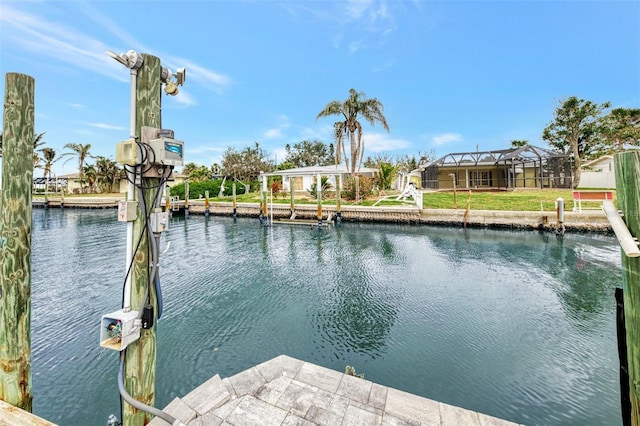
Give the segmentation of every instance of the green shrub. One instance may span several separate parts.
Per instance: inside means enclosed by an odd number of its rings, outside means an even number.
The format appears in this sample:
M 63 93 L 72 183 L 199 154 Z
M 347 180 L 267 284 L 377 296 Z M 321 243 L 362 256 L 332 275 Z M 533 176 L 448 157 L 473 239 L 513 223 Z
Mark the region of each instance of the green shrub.
M 332 187 L 328 177 L 321 177 L 321 185 L 322 191 L 321 193 L 322 199 L 327 199 L 329 192 Z M 316 189 L 317 185 L 317 181 L 315 179 L 311 186 L 308 192 L 314 199 L 317 199 L 317 194 Z
M 373 186 L 373 179 L 363 176 L 358 176 L 358 185 L 356 185 L 356 178 L 350 175 L 345 181 L 343 190 L 342 195 L 348 200 L 352 200 L 359 201 L 371 195 Z M 356 193 L 359 192 L 359 196 L 360 200 L 356 200 Z

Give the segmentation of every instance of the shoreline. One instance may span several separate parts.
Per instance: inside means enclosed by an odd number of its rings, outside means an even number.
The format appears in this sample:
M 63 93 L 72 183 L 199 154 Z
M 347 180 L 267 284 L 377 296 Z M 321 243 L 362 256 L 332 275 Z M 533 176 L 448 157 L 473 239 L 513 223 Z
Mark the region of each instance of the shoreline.
M 486 210 L 444 209 L 434 209 L 398 206 L 391 207 L 343 206 L 341 210 L 342 220 L 346 222 L 367 222 L 421 224 L 430 225 L 533 230 L 556 232 L 558 228 L 556 211 L 520 211 Z M 583 232 L 612 233 L 613 231 L 603 210 L 584 210 L 580 213 L 564 211 L 564 223 L 565 232 Z M 87 209 L 116 208 L 122 197 L 71 197 L 63 199 L 63 204 L 61 198 L 50 198 L 47 205 L 42 198 L 33 200 L 33 208 L 82 208 Z M 234 216 L 233 202 L 209 202 L 209 214 L 217 216 Z M 236 203 L 236 217 L 259 217 L 260 213 L 259 203 Z M 309 204 L 295 205 L 296 219 L 317 220 L 317 205 Z M 268 207 L 268 215 L 274 219 L 288 219 L 292 216 L 289 204 L 273 204 Z M 201 215 L 206 213 L 204 199 L 189 200 L 187 213 Z M 336 205 L 322 205 L 323 220 L 336 217 Z M 177 204 L 177 214 L 184 214 L 184 200 Z

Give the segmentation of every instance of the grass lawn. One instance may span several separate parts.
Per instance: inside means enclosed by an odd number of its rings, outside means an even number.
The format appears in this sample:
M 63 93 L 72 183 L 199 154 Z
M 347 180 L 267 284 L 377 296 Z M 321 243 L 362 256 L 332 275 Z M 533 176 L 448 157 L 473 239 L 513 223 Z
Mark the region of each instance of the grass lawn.
M 457 191 L 457 209 L 466 209 L 468 201 L 472 210 L 495 210 L 518 211 L 555 211 L 555 202 L 559 197 L 563 198 L 565 205 L 565 211 L 571 211 L 573 207 L 572 189 L 552 189 L 546 190 L 532 189 L 527 190 L 492 192 L 472 192 L 470 196 L 468 191 Z M 435 192 L 423 194 L 423 207 L 430 208 L 454 209 L 454 199 L 453 192 Z
M 565 206 L 565 211 L 571 211 L 573 207 L 572 189 L 528 189 L 526 190 L 486 192 L 469 192 L 465 190 L 458 190 L 456 194 L 457 202 L 455 206 L 459 209 L 466 209 L 468 200 L 472 210 L 537 211 L 555 211 L 555 203 L 558 197 L 564 198 Z M 424 192 L 423 197 L 423 207 L 435 209 L 454 209 L 454 195 L 452 191 L 447 192 Z M 237 195 L 236 202 L 260 203 L 260 194 L 257 192 Z M 396 201 L 393 193 L 388 191 L 389 198 L 377 204 L 377 206 L 412 206 L 412 204 Z M 307 195 L 296 194 L 295 204 L 317 204 L 316 200 Z M 273 203 L 280 204 L 290 204 L 290 199 L 288 195 L 283 194 L 273 197 Z M 372 196 L 357 204 L 363 206 L 372 206 L 382 197 Z M 122 194 L 83 194 L 82 197 L 91 196 L 101 197 L 110 196 L 122 196 Z M 232 197 L 213 197 L 209 201 L 232 201 Z M 335 199 L 323 200 L 323 205 L 336 205 Z M 345 206 L 354 205 L 352 201 L 343 200 L 341 204 Z M 73 195 L 65 195 L 65 197 L 73 197 Z
M 467 203 L 470 199 L 470 209 L 475 210 L 537 211 L 555 211 L 555 202 L 560 197 L 564 199 L 565 205 L 565 211 L 571 211 L 573 207 L 572 189 L 531 189 L 527 190 L 487 192 L 472 192 L 469 199 L 469 192 L 465 190 L 459 190 L 456 195 L 458 209 L 466 209 Z M 437 209 L 454 209 L 454 192 L 424 192 L 423 197 L 423 207 Z M 237 202 L 260 202 L 259 193 L 237 196 Z M 410 204 L 395 201 L 395 197 L 391 197 L 377 204 L 379 206 L 410 206 Z M 296 204 L 316 204 L 316 201 L 309 198 L 300 196 L 295 200 Z M 291 201 L 288 196 L 278 196 L 273 199 L 273 203 L 287 204 Z M 369 197 L 358 205 L 371 206 L 378 201 L 379 197 Z M 324 200 L 323 205 L 335 205 L 335 200 Z M 214 199 L 211 201 L 231 201 L 230 196 L 220 199 Z M 352 202 L 343 200 L 342 205 L 346 206 L 355 204 Z M 615 202 L 615 190 L 614 195 Z

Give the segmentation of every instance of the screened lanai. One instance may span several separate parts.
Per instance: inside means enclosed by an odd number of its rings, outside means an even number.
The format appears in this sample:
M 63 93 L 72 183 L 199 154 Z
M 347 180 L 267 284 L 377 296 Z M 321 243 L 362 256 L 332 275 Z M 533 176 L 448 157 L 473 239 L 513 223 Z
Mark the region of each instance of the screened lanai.
M 501 150 L 467 152 L 461 153 L 450 153 L 424 166 L 421 173 L 422 177 L 422 188 L 427 189 L 449 189 L 454 187 L 454 179 L 456 187 L 467 189 L 503 189 L 526 188 L 572 188 L 572 165 L 570 156 L 554 151 L 530 145 L 521 147 Z

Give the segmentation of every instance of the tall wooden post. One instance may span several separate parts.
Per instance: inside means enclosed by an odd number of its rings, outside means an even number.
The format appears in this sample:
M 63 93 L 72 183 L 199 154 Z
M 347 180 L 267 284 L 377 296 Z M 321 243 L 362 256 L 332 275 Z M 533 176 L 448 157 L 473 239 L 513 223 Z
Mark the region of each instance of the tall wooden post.
M 151 304 L 154 308 L 154 326 L 141 332 L 140 339 L 128 346 L 125 361 L 125 385 L 130 395 L 135 399 L 150 406 L 154 406 L 156 358 L 156 321 L 158 309 L 155 291 L 147 273 L 151 266 L 151 259 L 147 257 L 149 242 L 144 216 L 148 212 L 141 212 L 134 223 L 133 238 L 136 243 L 140 237 L 141 243 L 134 257 L 131 285 L 131 308 L 137 310 L 145 303 L 144 297 L 147 286 L 151 287 Z M 161 100 L 160 59 L 150 55 L 143 55 L 143 63 L 137 74 L 136 91 L 136 130 L 138 135 L 142 134 L 141 127 L 145 126 L 157 128 L 161 128 L 160 104 Z M 127 426 L 140 426 L 148 424 L 153 416 L 124 403 L 123 424 Z M 142 177 L 142 188 L 158 188 L 161 179 L 157 178 Z M 152 209 L 155 195 L 155 190 L 145 190 L 144 198 L 147 209 Z M 136 200 L 140 201 L 136 193 Z
M 321 228 L 322 226 L 322 194 L 321 175 L 317 173 L 316 180 L 316 185 L 317 207 L 317 213 L 318 227 Z
M 339 224 L 340 223 L 342 219 L 341 214 L 341 192 L 342 180 L 341 175 L 336 175 L 336 220 Z
M 189 198 L 190 196 L 189 181 L 188 179 L 184 181 L 185 195 L 185 199 L 184 208 L 185 216 L 188 216 L 189 212 Z
M 629 399 L 631 403 L 631 425 L 640 426 L 640 257 L 627 257 L 623 251 L 621 255 L 623 271 L 624 309 L 626 332 L 627 352 L 629 371 Z M 640 150 L 621 153 L 615 155 L 615 172 L 618 206 L 622 213 L 627 226 L 631 234 L 636 238 L 640 237 Z
M 236 184 L 235 181 L 232 185 L 232 197 L 233 213 L 233 217 L 236 218 L 237 214 L 236 194 Z
M 0 399 L 24 410 L 32 412 L 31 373 L 31 331 L 30 327 L 31 311 L 31 271 L 30 267 L 32 216 L 33 148 L 34 126 L 34 98 L 35 80 L 30 76 L 14 73 L 7 73 L 5 81 L 3 124 L 2 208 L 0 215 L 0 256 L 1 262 L 0 287 Z

